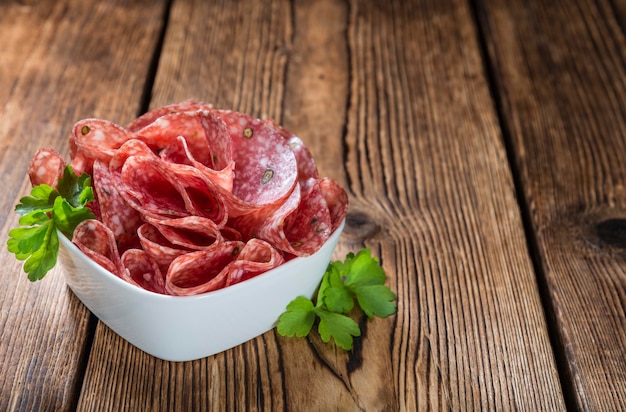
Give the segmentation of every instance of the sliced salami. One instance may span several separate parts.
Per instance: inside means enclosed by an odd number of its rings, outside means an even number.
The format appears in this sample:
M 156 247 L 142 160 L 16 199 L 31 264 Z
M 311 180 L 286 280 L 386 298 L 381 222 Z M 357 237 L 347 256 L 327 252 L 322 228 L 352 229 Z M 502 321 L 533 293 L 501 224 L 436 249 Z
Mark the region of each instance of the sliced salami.
M 100 216 L 103 222 L 113 233 L 119 250 L 123 251 L 131 247 L 136 247 L 138 242 L 137 233 L 137 229 L 142 223 L 141 216 L 134 208 L 130 207 L 119 193 L 117 188 L 121 185 L 120 174 L 110 172 L 108 166 L 103 162 L 96 160 L 93 166 L 93 183 L 95 195 L 98 201 Z
M 110 272 L 122 278 L 124 270 L 112 231 L 101 222 L 97 220 L 85 220 L 78 225 L 73 234 L 72 241 L 92 260 Z
M 52 187 L 56 187 L 59 179 L 63 176 L 63 172 L 66 165 L 65 161 L 57 152 L 52 149 L 40 149 L 31 160 L 28 170 L 29 179 L 33 187 L 42 184 L 46 184 Z
M 120 172 L 126 160 L 131 156 L 154 158 L 156 158 L 156 154 L 143 142 L 137 139 L 131 139 L 123 144 L 115 153 L 109 162 L 109 169 L 113 172 Z
M 281 126 L 277 125 L 273 120 L 269 119 L 263 122 L 270 128 L 274 130 L 284 138 L 296 157 L 298 168 L 298 178 L 302 188 L 306 189 L 306 183 L 310 181 L 311 178 L 316 179 L 319 177 L 318 170 L 311 153 L 302 140 L 298 137 Z
M 158 159 L 153 159 L 137 156 L 130 156 L 124 163 L 121 173 L 120 193 L 126 202 L 141 214 L 156 218 L 171 218 L 187 216 L 191 213 L 187 209 L 188 199 L 183 198 L 184 188 L 177 180 L 175 176 L 166 164 Z
M 136 132 L 157 120 L 159 118 L 165 115 L 174 113 L 190 111 L 208 110 L 212 110 L 212 105 L 194 100 L 185 100 L 185 101 L 156 108 L 147 112 L 130 123 L 126 128 L 132 132 Z
M 177 258 L 170 264 L 169 269 L 166 275 L 166 289 L 168 293 L 175 295 L 195 295 L 219 289 L 225 286 L 229 270 L 229 266 L 237 257 L 244 245 L 242 242 L 225 242 L 218 243 L 204 250 L 188 253 Z
M 163 273 L 167 273 L 170 264 L 174 259 L 192 251 L 189 249 L 180 247 L 173 244 L 161 234 L 157 228 L 150 224 L 146 223 L 139 227 L 138 231 L 138 235 L 142 248 L 157 264 Z
M 285 260 L 281 254 L 270 244 L 260 239 L 250 239 L 245 245 L 233 263 L 229 266 L 227 278 L 225 286 L 229 286 L 246 280 L 275 268 L 282 264 Z
M 201 121 L 202 112 L 180 112 L 165 115 L 160 117 L 137 132 L 138 138 L 143 141 L 150 147 L 158 151 L 171 145 L 179 136 L 184 138 L 186 144 L 186 148 L 191 154 L 192 158 L 205 165 L 211 164 L 211 154 L 209 145 L 208 145 L 204 127 Z
M 229 193 L 232 191 L 234 172 L 234 162 L 231 160 L 224 168 L 218 169 L 212 168 L 205 165 L 196 160 L 188 149 L 186 139 L 179 135 L 172 143 L 160 152 L 160 157 L 167 162 L 191 166 L 195 167 L 199 171 L 209 180 L 213 182 L 223 189 L 221 193 Z M 223 158 L 229 155 L 226 153 L 219 155 Z
M 219 228 L 212 220 L 198 216 L 191 216 L 187 217 L 174 219 L 155 219 L 147 217 L 148 222 L 154 226 L 161 234 L 165 238 L 173 245 L 191 250 L 202 250 L 222 240 L 222 236 Z
M 292 151 L 293 151 L 296 158 L 298 170 L 298 180 L 303 190 L 308 191 L 308 184 L 319 177 L 317 168 L 311 153 L 307 147 L 304 144 L 301 139 L 296 136 L 292 136 L 288 138 L 287 142 Z
M 179 295 L 204 293 L 244 281 L 274 268 L 296 256 L 306 256 L 315 253 L 344 220 L 348 206 L 348 195 L 335 181 L 320 177 L 312 155 L 300 138 L 271 120 L 261 120 L 245 114 L 226 110 L 216 110 L 209 104 L 192 100 L 153 109 L 124 127 L 105 120 L 87 119 L 75 123 L 69 140 L 70 164 L 77 173 L 85 172 L 92 175 L 95 199 L 89 206 L 98 219 L 80 223 L 74 234 L 74 242 L 95 262 L 132 284 L 152 292 Z M 34 156 L 29 167 L 29 176 L 33 185 L 44 183 L 57 186 L 66 163 L 53 149 L 42 149 Z
M 310 191 L 301 194 L 300 200 L 294 195 L 267 221 L 258 229 L 258 236 L 268 241 L 284 252 L 297 256 L 307 256 L 317 251 L 328 238 L 332 231 L 331 219 L 327 204 L 321 192 L 318 181 L 314 181 L 308 184 Z
M 347 214 L 349 201 L 348 196 L 344 189 L 333 180 L 328 178 L 322 178 L 319 182 L 319 186 L 328 206 L 330 214 L 332 227 L 332 231 L 336 230 Z
M 169 168 L 176 180 L 176 182 L 182 189 L 181 195 L 185 201 L 188 212 L 192 215 L 205 217 L 214 221 L 217 226 L 221 227 L 225 224 L 228 217 L 228 203 L 224 198 L 225 191 L 198 169 L 191 166 L 179 164 L 168 164 Z
M 109 121 L 98 119 L 85 119 L 76 123 L 73 128 L 71 139 L 76 149 L 76 155 L 81 157 L 83 164 L 82 168 L 89 174 L 94 160 L 99 160 L 108 163 L 118 149 L 127 141 L 135 137 L 131 132 L 121 126 Z
M 144 251 L 140 249 L 129 249 L 121 256 L 121 261 L 125 269 L 121 277 L 130 283 L 152 292 L 162 294 L 166 294 L 164 277 L 157 263 Z
M 210 160 L 205 165 L 216 171 L 232 168 L 233 164 L 233 151 L 232 144 L 229 132 L 225 122 L 216 112 L 212 111 L 210 112 L 201 112 L 200 116 L 200 120 L 205 133 L 206 140 L 210 150 Z
M 236 165 L 232 192 L 234 196 L 250 204 L 258 206 L 275 205 L 286 199 L 293 190 L 298 177 L 298 172 L 296 160 L 294 153 L 281 135 L 269 128 L 260 120 L 241 113 L 228 111 L 220 111 L 219 115 L 224 119 L 232 139 L 233 151 L 233 158 Z

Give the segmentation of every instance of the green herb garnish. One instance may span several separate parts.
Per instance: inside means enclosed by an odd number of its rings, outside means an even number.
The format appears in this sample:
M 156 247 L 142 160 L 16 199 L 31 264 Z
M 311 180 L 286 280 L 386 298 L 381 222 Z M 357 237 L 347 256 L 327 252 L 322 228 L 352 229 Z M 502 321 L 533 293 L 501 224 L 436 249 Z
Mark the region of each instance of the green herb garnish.
M 32 190 L 30 196 L 22 197 L 19 204 L 15 208 L 16 213 L 22 215 L 19 221 L 20 227 L 10 230 L 7 245 L 9 251 L 15 254 L 17 259 L 25 261 L 24 270 L 28 275 L 30 281 L 40 280 L 55 266 L 58 255 L 59 244 L 57 229 L 70 238 L 77 225 L 84 220 L 96 218 L 86 204 L 94 200 L 90 176 L 84 173 L 79 176 L 74 173 L 71 166 L 67 165 L 56 189 L 46 184 L 35 186 Z
M 395 302 L 396 296 L 385 284 L 386 276 L 377 259 L 372 257 L 370 249 L 363 249 L 355 255 L 349 252 L 344 262 L 338 261 L 330 263 L 323 277 L 314 302 L 306 297 L 297 297 L 288 304 L 287 309 L 278 319 L 277 330 L 280 335 L 292 337 L 303 337 L 309 334 L 317 318 L 319 318 L 318 331 L 323 341 L 328 343 L 332 337 L 335 344 L 346 350 L 350 350 L 353 345 L 353 338 L 361 335 L 359 325 L 348 315 L 354 308 L 356 303 L 369 318 L 377 317 L 387 317 L 395 313 L 397 309 Z

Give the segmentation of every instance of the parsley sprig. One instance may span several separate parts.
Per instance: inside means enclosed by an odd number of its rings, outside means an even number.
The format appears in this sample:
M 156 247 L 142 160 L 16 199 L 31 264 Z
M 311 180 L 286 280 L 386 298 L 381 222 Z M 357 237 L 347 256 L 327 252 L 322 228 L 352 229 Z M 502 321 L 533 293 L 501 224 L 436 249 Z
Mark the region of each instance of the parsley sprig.
M 387 317 L 395 313 L 397 309 L 395 302 L 396 296 L 385 284 L 386 275 L 376 258 L 372 258 L 370 249 L 363 248 L 357 254 L 349 253 L 344 261 L 336 261 L 330 263 L 323 277 L 314 302 L 306 297 L 300 296 L 290 302 L 278 321 L 277 330 L 280 335 L 292 337 L 304 337 L 309 334 L 315 322 L 319 317 L 318 332 L 323 341 L 328 343 L 332 337 L 336 345 L 348 351 L 353 347 L 353 338 L 360 336 L 361 332 L 358 323 L 348 315 L 355 308 L 355 302 L 370 319 L 376 316 Z
M 70 238 L 77 225 L 84 220 L 96 217 L 86 205 L 94 199 L 90 176 L 84 173 L 79 176 L 75 174 L 71 166 L 67 165 L 56 189 L 46 184 L 37 185 L 31 191 L 30 196 L 21 197 L 19 204 L 15 208 L 15 212 L 23 216 L 19 219 L 20 227 L 10 230 L 7 245 L 9 251 L 15 254 L 17 259 L 25 261 L 24 270 L 28 275 L 30 281 L 40 280 L 54 267 L 57 261 L 59 245 L 57 229 Z

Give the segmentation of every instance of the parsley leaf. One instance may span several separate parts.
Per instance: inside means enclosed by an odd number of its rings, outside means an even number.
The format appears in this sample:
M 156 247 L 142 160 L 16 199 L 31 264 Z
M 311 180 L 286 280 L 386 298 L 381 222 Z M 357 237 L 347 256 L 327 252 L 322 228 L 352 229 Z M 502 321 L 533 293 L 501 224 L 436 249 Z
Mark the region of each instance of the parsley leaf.
M 281 316 L 281 322 L 277 325 L 277 329 L 280 334 L 284 336 L 291 336 L 303 337 L 308 335 L 315 320 L 315 310 L 312 301 L 302 296 L 299 296 L 289 303 L 287 307 L 287 311 Z
M 315 302 L 301 296 L 296 298 L 288 304 L 287 309 L 279 318 L 276 331 L 281 335 L 303 337 L 309 334 L 316 319 L 319 318 L 318 331 L 322 341 L 328 343 L 332 338 L 336 345 L 348 351 L 353 347 L 353 338 L 361 335 L 358 323 L 348 315 L 352 312 L 356 302 L 369 319 L 375 316 L 386 317 L 396 313 L 397 307 L 394 302 L 396 295 L 385 285 L 386 275 L 376 258 L 372 258 L 370 249 L 363 249 L 356 254 L 349 253 L 344 260 L 330 263 L 320 283 Z
M 376 259 L 371 257 L 371 251 L 368 249 L 362 249 L 353 259 L 345 278 L 345 286 L 357 300 L 361 308 L 369 318 L 373 318 L 374 316 L 387 317 L 396 312 L 397 308 L 393 301 L 396 297 L 394 293 L 385 286 L 386 275 Z
M 322 340 L 326 343 L 329 343 L 331 336 L 337 345 L 345 350 L 350 350 L 353 345 L 353 337 L 357 337 L 361 335 L 359 325 L 354 320 L 347 316 L 342 314 L 319 309 L 316 313 L 320 318 L 320 322 L 318 327 L 318 331 Z
M 328 287 L 320 291 L 319 295 L 323 298 L 318 300 L 318 305 L 323 304 L 333 312 L 344 313 L 351 311 L 354 306 L 354 300 L 349 291 L 345 286 L 342 280 L 342 273 L 337 269 L 337 265 L 331 264 L 328 269 L 324 277 L 328 279 Z
M 63 177 L 59 180 L 57 190 L 46 184 L 35 186 L 31 191 L 30 196 L 22 197 L 19 204 L 15 207 L 15 211 L 23 216 L 19 220 L 20 227 L 10 230 L 7 245 L 9 252 L 14 253 L 17 259 L 25 261 L 24 270 L 28 275 L 30 281 L 41 280 L 56 264 L 58 255 L 59 243 L 57 229 L 70 238 L 76 226 L 84 220 L 96 217 L 86 205 L 94 199 L 93 191 L 91 187 L 91 178 L 85 172 L 79 176 L 74 173 L 70 165 L 66 165 Z
M 31 196 L 23 197 L 20 199 L 20 203 L 15 207 L 15 211 L 21 215 L 25 215 L 34 211 L 41 211 L 48 212 L 52 210 L 54 199 L 60 194 L 53 188 L 46 184 L 42 184 L 35 187 L 31 191 Z

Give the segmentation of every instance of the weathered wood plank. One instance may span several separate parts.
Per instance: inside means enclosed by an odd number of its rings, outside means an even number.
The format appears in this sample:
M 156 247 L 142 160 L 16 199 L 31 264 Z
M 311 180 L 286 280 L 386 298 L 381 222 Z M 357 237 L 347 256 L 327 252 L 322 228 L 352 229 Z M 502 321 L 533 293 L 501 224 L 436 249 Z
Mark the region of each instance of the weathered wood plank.
M 89 411 L 105 399 L 112 410 L 140 402 L 145 409 L 189 408 L 230 410 L 303 408 L 347 410 L 484 409 L 560 410 L 564 406 L 531 262 L 528 256 L 513 184 L 481 61 L 471 14 L 465 2 L 355 2 L 346 4 L 329 1 L 287 3 L 283 1 L 216 3 L 175 0 L 153 92 L 152 107 L 192 97 L 259 116 L 269 115 L 303 137 L 318 159 L 322 174 L 337 178 L 351 193 L 352 209 L 338 255 L 365 245 L 371 247 L 380 258 L 400 299 L 398 316 L 363 324 L 365 332 L 351 353 L 338 352 L 315 337 L 308 340 L 284 339 L 271 332 L 225 353 L 190 363 L 171 363 L 149 358 L 99 324 L 79 406 Z
M 626 156 L 626 40 L 618 2 L 606 1 L 584 2 L 513 2 L 488 0 L 481 1 L 480 15 L 499 91 L 503 115 L 508 126 L 525 199 L 536 238 L 537 252 L 552 308 L 552 316 L 558 330 L 565 379 L 575 408 L 588 410 L 626 410 L 626 273 L 624 225 L 626 217 L 626 168 L 623 163 Z
M 387 348 L 392 370 L 388 375 L 394 383 L 400 408 L 411 410 L 421 407 L 457 410 L 562 410 L 563 400 L 546 331 L 533 271 L 527 252 L 509 168 L 483 70 L 470 10 L 464 1 L 389 3 L 371 7 L 360 5 L 352 9 L 349 31 L 352 75 L 351 99 L 346 136 L 346 167 L 355 209 L 360 210 L 381 229 L 364 243 L 378 248 L 389 273 L 394 273 L 400 304 L 396 327 L 377 349 Z M 351 375 L 364 381 L 367 375 L 358 369 Z
M 140 109 L 142 93 L 165 10 L 164 3 L 138 2 L 132 5 L 121 2 L 97 2 L 68 1 L 0 2 L 0 162 L 1 190 L 0 207 L 1 237 L 4 246 L 10 228 L 18 224 L 12 206 L 30 190 L 25 173 L 31 157 L 39 147 L 52 147 L 67 156 L 67 139 L 73 123 L 81 118 L 95 116 L 126 122 Z M 3 267 L 0 291 L 0 410 L 71 410 L 76 401 L 90 341 L 90 316 L 88 311 L 65 286 L 61 271 L 57 268 L 39 283 L 30 284 L 17 261 L 3 246 L 0 250 L 0 263 Z

